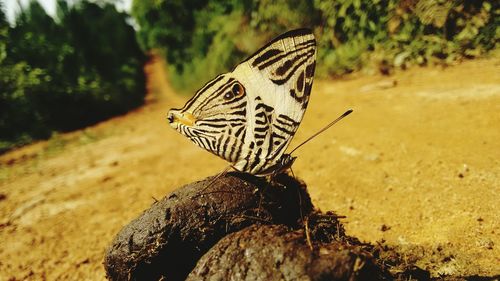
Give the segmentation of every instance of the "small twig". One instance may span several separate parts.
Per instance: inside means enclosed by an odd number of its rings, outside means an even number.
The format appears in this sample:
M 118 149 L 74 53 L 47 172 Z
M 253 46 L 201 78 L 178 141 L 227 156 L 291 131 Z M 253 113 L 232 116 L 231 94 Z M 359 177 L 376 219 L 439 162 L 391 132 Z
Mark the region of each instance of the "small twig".
M 192 197 L 195 198 L 205 195 L 221 193 L 235 194 L 239 194 L 233 191 L 223 190 L 215 190 L 217 191 L 212 191 L 203 193 L 199 193 Z
M 309 226 L 308 225 L 309 217 L 306 217 L 305 220 L 305 228 L 306 240 L 309 247 L 312 252 L 313 249 L 312 242 L 311 242 Z
M 271 222 L 269 220 L 263 219 L 259 217 L 252 216 L 246 215 L 242 215 L 240 216 L 235 216 L 235 218 L 242 218 L 251 219 L 256 221 L 265 222 L 263 223 L 267 223 Z

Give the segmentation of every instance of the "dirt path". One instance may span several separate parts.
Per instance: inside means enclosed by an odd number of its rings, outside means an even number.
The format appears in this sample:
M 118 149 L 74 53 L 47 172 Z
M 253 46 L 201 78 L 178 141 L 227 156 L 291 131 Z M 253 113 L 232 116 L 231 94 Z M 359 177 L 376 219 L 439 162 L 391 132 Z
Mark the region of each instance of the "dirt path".
M 292 145 L 304 139 L 348 108 L 356 110 L 352 115 L 298 151 L 294 172 L 308 184 L 314 202 L 324 210 L 330 209 L 347 216 L 345 222 L 349 234 L 374 242 L 383 239 L 390 245 L 399 245 L 421 266 L 432 270 L 434 274 L 479 275 L 500 274 L 500 119 L 500 58 L 467 62 L 451 68 L 418 68 L 389 77 L 365 77 L 316 82 L 308 111 Z M 131 113 L 81 131 L 57 136 L 48 141 L 37 143 L 0 156 L 0 280 L 104 280 L 102 258 L 106 246 L 121 227 L 138 215 L 154 201 L 181 185 L 215 174 L 226 166 L 223 161 L 196 147 L 168 126 L 164 116 L 169 108 L 182 106 L 188 97 L 177 96 L 168 85 L 162 62 L 157 60 L 147 66 L 150 94 L 147 105 Z

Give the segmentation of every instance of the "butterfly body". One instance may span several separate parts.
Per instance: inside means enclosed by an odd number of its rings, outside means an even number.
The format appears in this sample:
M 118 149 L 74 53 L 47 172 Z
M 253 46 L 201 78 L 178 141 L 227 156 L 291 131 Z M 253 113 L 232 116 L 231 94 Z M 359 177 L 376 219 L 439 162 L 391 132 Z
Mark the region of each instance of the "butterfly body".
M 221 157 L 231 163 L 235 169 L 257 175 L 267 175 L 290 167 L 295 158 L 284 153 L 297 129 L 302 119 L 308 102 L 313 80 L 315 64 L 316 44 L 313 33 L 305 28 L 288 32 L 276 38 L 240 64 L 231 72 L 217 76 L 198 91 L 186 104 L 183 108 L 170 110 L 168 118 L 171 126 L 199 146 Z

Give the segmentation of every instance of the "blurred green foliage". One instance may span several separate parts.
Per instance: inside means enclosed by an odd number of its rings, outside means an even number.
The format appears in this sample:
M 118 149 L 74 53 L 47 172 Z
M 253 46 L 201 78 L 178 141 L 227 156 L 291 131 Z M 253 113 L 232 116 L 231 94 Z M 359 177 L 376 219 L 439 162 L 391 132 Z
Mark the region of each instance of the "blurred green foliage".
M 359 70 L 389 72 L 395 68 L 440 63 L 449 63 L 463 59 L 479 57 L 498 47 L 500 36 L 500 2 L 493 0 L 228 0 L 133 0 L 132 15 L 138 27 L 137 34 L 129 24 L 128 15 L 117 11 L 112 4 L 113 0 L 93 2 L 77 1 L 72 6 L 65 0 L 58 0 L 57 17 L 52 19 L 35 0 L 18 14 L 13 27 L 7 23 L 0 0 L 0 152 L 15 145 L 50 136 L 53 132 L 73 130 L 124 112 L 142 103 L 145 91 L 145 80 L 142 67 L 146 59 L 143 50 L 157 49 L 167 59 L 172 82 L 176 88 L 192 92 L 218 74 L 229 70 L 273 37 L 288 30 L 301 27 L 313 28 L 318 41 L 318 56 L 317 73 L 324 76 L 339 75 Z
M 47 138 L 55 131 L 68 131 L 89 125 L 114 115 L 123 113 L 143 103 L 145 91 L 145 79 L 142 68 L 146 57 L 137 42 L 134 29 L 127 23 L 128 16 L 116 10 L 113 4 L 98 4 L 82 1 L 71 6 L 65 1 L 59 0 L 56 20 L 49 16 L 37 1 L 32 1 L 17 15 L 14 26 L 8 25 L 1 5 L 0 14 L 0 151 L 41 138 Z
M 313 0 L 309 1 L 287 0 L 229 0 L 225 1 L 205 0 L 133 0 L 132 14 L 139 26 L 139 39 L 144 49 L 160 49 L 170 64 L 174 87 L 188 91 L 193 91 L 218 73 L 229 70 L 240 60 L 250 54 L 271 38 L 285 31 L 300 27 L 311 27 L 318 38 L 318 75 L 339 75 L 359 70 L 390 72 L 394 68 L 404 68 L 409 66 L 451 62 L 466 58 L 478 57 L 493 49 L 498 47 L 500 36 L 500 1 L 492 0 Z

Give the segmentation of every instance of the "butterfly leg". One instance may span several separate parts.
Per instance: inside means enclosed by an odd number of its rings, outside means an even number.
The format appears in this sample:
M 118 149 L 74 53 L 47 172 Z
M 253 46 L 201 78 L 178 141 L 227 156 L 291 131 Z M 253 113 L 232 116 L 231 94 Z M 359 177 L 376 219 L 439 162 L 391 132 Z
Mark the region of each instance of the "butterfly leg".
M 292 168 L 291 167 L 289 168 L 293 178 L 297 178 L 296 177 L 294 173 Z
M 231 168 L 235 169 L 233 165 L 229 165 L 221 172 L 214 177 L 212 179 L 198 194 L 193 197 L 194 198 L 205 195 L 204 191 L 206 190 L 213 184 L 221 177 L 225 175 Z

